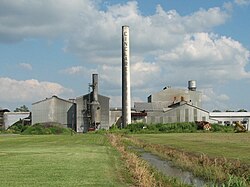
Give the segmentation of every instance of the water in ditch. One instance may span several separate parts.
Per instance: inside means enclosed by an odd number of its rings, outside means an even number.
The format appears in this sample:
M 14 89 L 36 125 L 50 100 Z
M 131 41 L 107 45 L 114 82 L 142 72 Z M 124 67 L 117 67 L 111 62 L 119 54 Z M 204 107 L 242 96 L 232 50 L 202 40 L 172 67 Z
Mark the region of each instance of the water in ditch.
M 148 152 L 146 152 L 142 149 L 136 148 L 129 148 L 138 151 L 140 154 L 141 158 L 148 162 L 151 165 L 160 171 L 165 175 L 171 177 L 179 179 L 182 183 L 194 186 L 194 187 L 211 186 L 211 183 L 209 183 L 199 178 L 194 176 L 191 172 L 185 171 L 184 171 L 181 169 L 174 166 L 173 165 L 171 161 L 163 160 L 158 156 Z

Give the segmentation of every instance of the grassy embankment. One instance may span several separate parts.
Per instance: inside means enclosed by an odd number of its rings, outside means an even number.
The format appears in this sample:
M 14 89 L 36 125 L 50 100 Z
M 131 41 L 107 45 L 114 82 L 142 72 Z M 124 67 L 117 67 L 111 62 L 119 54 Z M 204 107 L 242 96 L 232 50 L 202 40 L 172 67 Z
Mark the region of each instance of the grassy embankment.
M 33 186 L 68 186 L 132 186 L 128 176 L 126 176 L 127 172 L 120 158 L 120 154 L 113 148 L 109 145 L 105 136 L 96 134 L 82 135 L 37 135 L 33 136 L 19 135 L 0 135 L 0 186 L 10 187 Z
M 135 134 L 131 136 L 144 141 L 137 143 L 145 148 L 159 155 L 164 158 L 172 160 L 178 165 L 184 168 L 191 170 L 198 175 L 202 176 L 210 180 L 222 182 L 230 187 L 230 183 L 236 186 L 245 186 L 249 185 L 250 179 L 250 148 L 249 144 L 250 140 L 250 133 L 171 133 L 169 134 Z

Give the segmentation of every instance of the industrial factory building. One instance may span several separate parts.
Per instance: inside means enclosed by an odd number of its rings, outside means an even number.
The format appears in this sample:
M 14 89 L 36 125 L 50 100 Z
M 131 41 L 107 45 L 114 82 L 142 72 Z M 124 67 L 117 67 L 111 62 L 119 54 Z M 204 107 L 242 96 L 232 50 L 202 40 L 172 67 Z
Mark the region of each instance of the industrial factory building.
M 103 129 L 109 129 L 110 124 L 109 123 L 109 98 L 98 94 L 98 77 L 97 73 L 92 75 L 93 82 L 91 86 L 93 91 L 87 94 L 76 98 L 77 99 L 65 100 L 60 98 L 56 96 L 52 96 L 51 98 L 47 98 L 43 100 L 32 104 L 32 124 L 41 123 L 54 123 L 63 125 L 65 127 L 69 127 L 73 129 L 77 132 L 87 132 L 88 130 Z
M 134 102 L 134 108 L 131 108 L 131 123 L 145 123 L 149 124 L 166 123 L 188 122 L 201 121 L 207 121 L 211 123 L 218 123 L 224 125 L 230 125 L 237 121 L 241 121 L 248 131 L 249 129 L 250 112 L 210 112 L 202 108 L 202 93 L 196 89 L 196 81 L 189 81 L 187 89 L 172 88 L 168 86 L 159 91 L 160 92 L 153 93 L 147 98 L 147 102 Z M 98 74 L 92 74 L 92 84 L 89 86 L 92 88 L 92 92 L 76 98 L 77 99 L 66 100 L 55 96 L 36 102 L 32 104 L 32 124 L 41 123 L 55 123 L 63 125 L 65 127 L 69 127 L 80 133 L 98 129 L 108 129 L 114 124 L 119 127 L 123 127 L 122 114 L 122 108 L 110 108 L 109 104 L 110 100 L 108 97 L 98 94 Z M 30 113 L 10 112 L 6 109 L 0 109 L 0 124 L 3 129 L 6 129 L 20 119 L 24 119 L 28 117 Z
M 131 123 L 145 123 L 149 124 L 166 123 L 191 122 L 200 121 L 206 121 L 212 123 L 220 123 L 224 125 L 232 124 L 235 121 L 244 121 L 244 124 L 247 125 L 248 130 L 250 115 L 249 111 L 244 113 L 240 112 L 228 113 L 223 112 L 219 113 L 212 113 L 202 108 L 202 93 L 196 89 L 196 82 L 192 80 L 188 82 L 188 88 L 184 89 L 165 87 L 160 91 L 150 95 L 147 102 L 135 102 L 134 106 L 131 110 Z M 69 127 L 73 126 L 73 129 L 77 132 L 86 132 L 90 130 L 103 129 L 108 129 L 114 124 L 119 127 L 123 127 L 122 122 L 122 108 L 110 108 L 109 103 L 110 99 L 108 97 L 98 94 L 98 74 L 92 74 L 92 92 L 82 96 L 78 97 L 73 101 L 61 99 L 55 96 L 32 104 L 32 124 L 39 123 L 53 122 L 62 124 L 65 126 Z
M 92 78 L 92 85 L 89 86 L 92 87 L 92 92 L 82 96 L 76 98 L 76 103 L 77 111 L 76 109 L 77 122 L 77 126 L 76 131 L 79 132 L 87 132 L 88 130 L 103 129 L 109 129 L 109 98 L 105 96 L 98 94 L 98 75 L 93 73 Z
M 231 125 L 238 121 L 239 122 L 240 122 L 245 126 L 248 131 L 250 131 L 250 124 L 249 126 L 250 118 L 250 112 L 210 112 L 210 119 L 216 120 L 219 123 L 217 124 L 226 125 Z
M 91 104 L 91 99 L 93 96 L 92 92 L 83 96 L 77 97 L 76 100 L 76 104 L 77 108 L 76 112 L 77 120 L 77 127 L 76 131 L 79 132 L 87 132 L 90 126 L 88 125 L 91 124 L 91 120 L 92 116 L 90 106 L 91 108 L 90 102 Z M 99 115 L 98 113 L 100 120 L 97 124 L 96 122 L 97 127 L 95 128 L 108 129 L 109 129 L 109 102 L 110 98 L 98 94 L 98 100 L 100 105 L 99 108 L 96 109 L 101 111 Z
M 202 93 L 196 89 L 196 81 L 192 80 L 188 81 L 188 89 L 178 89 L 167 86 L 160 91 L 152 94 L 147 98 L 147 102 L 134 102 L 134 108 L 131 108 L 130 77 L 130 56 L 129 33 L 129 26 L 123 26 L 122 29 L 122 108 L 110 108 L 109 102 L 111 98 L 98 94 L 98 74 L 92 74 L 92 84 L 89 86 L 92 88 L 92 92 L 72 100 L 65 100 L 55 96 L 37 102 L 32 104 L 32 124 L 41 123 L 56 123 L 73 129 L 77 132 L 85 132 L 98 129 L 109 129 L 109 127 L 115 124 L 119 127 L 126 127 L 127 124 L 134 123 L 145 123 L 149 124 L 164 123 L 193 122 L 198 121 L 206 121 L 212 123 L 220 123 L 224 125 L 232 124 L 235 121 L 243 121 L 250 131 L 249 125 L 250 113 L 210 113 L 209 111 L 202 109 Z M 0 128 L 4 123 L 4 114 L 5 110 L 0 110 Z M 8 123 L 8 126 L 12 125 Z
M 209 111 L 202 109 L 202 93 L 196 90 L 196 81 L 192 80 L 188 82 L 188 89 L 177 89 L 169 87 L 165 87 L 160 92 L 154 93 L 148 97 L 148 102 L 142 103 L 144 102 L 136 102 L 134 103 L 136 114 L 133 114 L 134 118 L 133 118 L 136 122 L 136 116 L 140 117 L 139 119 L 141 122 L 142 114 L 139 113 L 143 113 L 144 119 L 143 121 L 149 124 L 162 123 L 188 122 L 201 121 L 205 121 L 214 122 L 216 121 L 209 118 Z
M 65 127 L 71 127 L 75 130 L 76 124 L 76 120 L 75 115 L 76 107 L 74 101 L 70 100 L 65 100 L 60 98 L 56 96 L 51 96 L 53 97 L 47 98 L 45 99 L 32 104 L 32 125 L 38 123 L 57 123 L 62 125 Z

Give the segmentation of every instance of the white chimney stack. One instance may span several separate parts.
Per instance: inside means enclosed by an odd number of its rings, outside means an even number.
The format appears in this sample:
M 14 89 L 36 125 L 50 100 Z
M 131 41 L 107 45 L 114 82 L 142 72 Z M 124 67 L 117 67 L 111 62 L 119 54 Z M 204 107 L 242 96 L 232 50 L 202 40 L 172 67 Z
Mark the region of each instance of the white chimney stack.
M 131 123 L 131 102 L 130 83 L 130 57 L 129 38 L 129 26 L 122 26 L 122 123 L 123 127 Z

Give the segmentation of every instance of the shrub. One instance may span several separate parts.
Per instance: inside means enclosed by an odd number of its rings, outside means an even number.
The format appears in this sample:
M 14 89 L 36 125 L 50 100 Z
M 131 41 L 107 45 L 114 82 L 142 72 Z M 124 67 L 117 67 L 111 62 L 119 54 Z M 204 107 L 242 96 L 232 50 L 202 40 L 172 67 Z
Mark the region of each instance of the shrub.
M 197 124 L 193 122 L 181 122 L 183 123 L 179 123 L 157 124 L 144 124 L 142 123 L 130 124 L 124 129 L 123 130 L 129 133 L 184 133 L 203 132 L 208 132 L 203 130 L 198 130 Z M 233 127 L 229 126 L 224 126 L 216 124 L 212 124 L 211 132 L 232 132 L 234 131 Z M 112 128 L 112 133 L 115 129 L 115 131 L 120 131 L 117 129 Z
M 212 124 L 212 126 L 211 131 L 214 132 L 234 132 L 234 128 L 231 126 L 225 126 L 217 124 Z
M 29 135 L 32 134 L 30 135 L 35 135 L 52 134 L 68 134 L 72 133 L 71 130 L 72 129 L 61 127 L 60 125 L 56 124 L 44 124 L 46 125 L 40 124 L 36 124 L 32 126 L 29 126 L 26 130 L 21 133 L 22 134 Z
M 17 122 L 11 126 L 7 129 L 7 133 L 19 134 L 26 130 L 28 127 L 28 126 L 23 125 L 22 122 L 19 121 Z
M 146 124 L 140 123 L 136 123 L 134 124 L 130 124 L 126 126 L 126 129 L 130 130 L 129 131 L 134 133 L 137 132 L 141 131 L 145 125 Z

